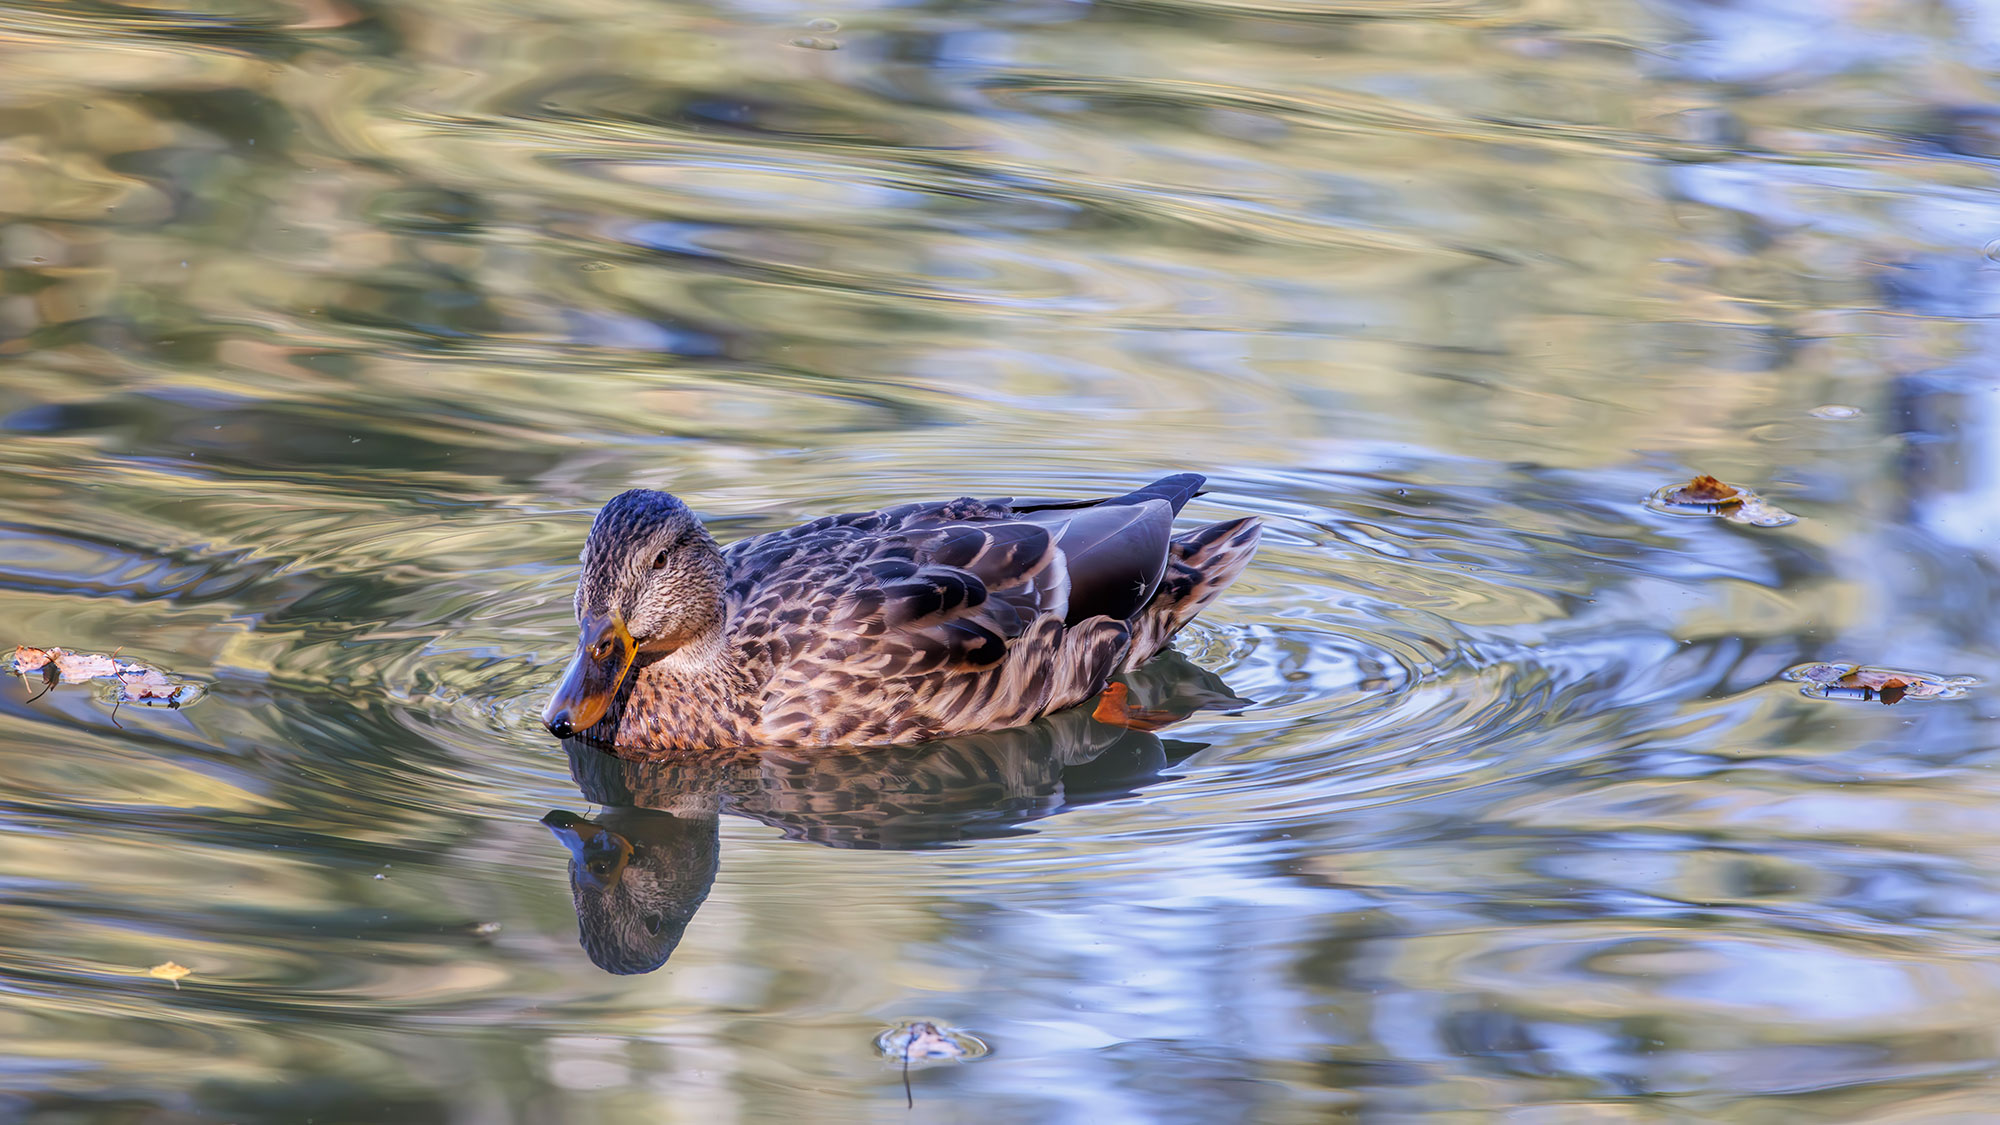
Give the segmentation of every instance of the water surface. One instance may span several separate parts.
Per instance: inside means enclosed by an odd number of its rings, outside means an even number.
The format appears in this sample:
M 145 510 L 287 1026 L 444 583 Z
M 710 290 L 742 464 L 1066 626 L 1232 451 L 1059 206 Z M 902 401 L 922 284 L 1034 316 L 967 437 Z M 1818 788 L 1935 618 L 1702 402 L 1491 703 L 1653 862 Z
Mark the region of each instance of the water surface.
M 0 8 L 0 641 L 121 653 L 208 687 L 187 709 L 121 707 L 83 686 L 0 689 L 0 1115 L 68 1121 L 1835 1121 L 1980 1119 L 2000 1100 L 1996 692 L 1892 705 L 1807 698 L 1782 673 L 1813 660 L 2000 678 L 1995 542 L 2000 503 L 1999 7 L 1985 3 L 1238 3 L 1233 0 L 868 4 L 301 0 L 168 4 L 83 1 Z M 1179 647 L 1250 707 L 1203 711 L 1155 735 L 1063 719 L 1006 737 L 836 761 L 790 755 L 642 770 L 564 750 L 535 721 L 574 634 L 567 597 L 589 513 L 624 486 L 670 487 L 732 539 L 825 513 L 930 496 L 1109 493 L 1181 468 L 1212 477 L 1190 518 L 1268 517 L 1252 571 Z M 555 812 L 636 839 L 672 891 L 665 967 L 610 975 L 586 948 Z M 1652 510 L 1649 494 L 1701 471 L 1747 486 L 1800 520 L 1770 528 Z M 875 1037 L 912 1019 L 969 1030 L 992 1054 L 913 1071 L 914 1115 Z

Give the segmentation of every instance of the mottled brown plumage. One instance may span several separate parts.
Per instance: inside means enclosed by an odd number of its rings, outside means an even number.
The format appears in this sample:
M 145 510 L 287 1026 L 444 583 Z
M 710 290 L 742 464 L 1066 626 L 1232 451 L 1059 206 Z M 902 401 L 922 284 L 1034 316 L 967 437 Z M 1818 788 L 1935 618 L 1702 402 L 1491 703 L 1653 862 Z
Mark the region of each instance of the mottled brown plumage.
M 600 512 L 585 546 L 575 605 L 583 630 L 579 652 L 543 716 L 553 732 L 635 749 L 884 745 L 1013 727 L 1095 696 L 1114 673 L 1149 661 L 1242 571 L 1261 530 L 1254 517 L 1207 525 L 1174 539 L 1170 522 L 1203 481 L 1182 473 L 1118 498 L 1079 501 L 951 500 L 833 516 L 719 548 L 684 505 L 665 493 L 634 489 L 615 498 Z

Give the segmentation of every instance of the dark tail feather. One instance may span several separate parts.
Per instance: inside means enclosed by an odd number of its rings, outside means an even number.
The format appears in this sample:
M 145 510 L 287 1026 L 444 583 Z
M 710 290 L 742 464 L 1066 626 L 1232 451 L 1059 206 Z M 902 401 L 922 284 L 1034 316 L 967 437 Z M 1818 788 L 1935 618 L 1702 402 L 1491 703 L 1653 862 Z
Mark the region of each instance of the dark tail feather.
M 1174 514 L 1178 515 L 1189 500 L 1200 493 L 1200 488 L 1205 482 L 1204 475 L 1192 473 L 1181 473 L 1161 478 L 1136 491 L 1117 497 L 1097 502 L 1097 506 L 1133 505 L 1156 499 L 1168 500 Z
M 1006 498 L 988 502 L 1007 505 L 1016 513 L 1028 513 L 1092 507 L 1107 507 L 1142 504 L 1153 499 L 1167 500 L 1174 514 L 1178 515 L 1189 499 L 1199 494 L 1206 477 L 1199 474 L 1185 473 L 1162 478 L 1136 491 L 1112 498 L 1092 499 Z

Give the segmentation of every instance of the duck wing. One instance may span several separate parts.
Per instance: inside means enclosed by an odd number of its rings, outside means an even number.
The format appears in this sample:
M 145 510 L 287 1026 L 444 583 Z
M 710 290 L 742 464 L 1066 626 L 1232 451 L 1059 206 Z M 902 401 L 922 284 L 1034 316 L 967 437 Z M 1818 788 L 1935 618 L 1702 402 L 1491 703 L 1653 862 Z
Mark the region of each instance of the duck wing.
M 1072 625 L 1096 615 L 1127 620 L 1149 601 L 1165 573 L 1172 532 L 1173 508 L 1164 499 L 1147 499 L 1142 502 L 1034 512 L 1022 517 L 1024 521 L 1050 530 L 1062 554 L 1071 589 L 1064 623 Z
M 897 677 L 992 664 L 1004 657 L 1007 642 L 1024 634 L 1036 619 L 1067 611 L 1070 583 L 1052 530 L 1039 524 L 1009 519 L 1006 508 L 956 500 L 949 505 L 918 505 L 826 519 L 736 545 L 728 552 L 737 644 L 759 646 L 750 656 L 781 679 L 789 666 L 806 659 L 862 677 Z
M 1096 615 L 1129 620 L 1145 606 L 1159 586 L 1168 564 L 1173 520 L 1189 500 L 1199 493 L 1205 477 L 1187 472 L 1166 477 L 1122 496 L 1079 501 L 1005 501 L 1018 518 L 1050 528 L 1065 558 L 1071 586 L 1070 604 L 1064 620 L 1072 625 Z
M 751 581 L 730 625 L 736 665 L 756 684 L 757 738 L 771 745 L 864 744 L 923 740 L 958 731 L 1024 723 L 1043 710 L 1055 688 L 1069 679 L 1053 659 L 1066 643 L 1062 620 L 1070 589 L 1053 532 L 1040 525 L 1006 519 L 1003 509 L 982 520 L 940 521 L 938 512 L 904 513 L 910 517 L 829 526 L 786 543 L 735 553 L 731 568 Z M 1122 654 L 1127 633 L 1122 625 L 1094 651 L 1090 673 L 1107 677 Z
M 1186 474 L 1120 497 L 1061 507 L 963 499 L 830 517 L 737 544 L 726 552 L 736 664 L 762 685 L 760 731 L 765 738 L 791 744 L 901 740 L 1016 724 L 1097 691 L 1123 655 L 1130 633 L 1126 622 L 1151 601 L 1168 568 L 1174 512 L 1194 493 L 1202 478 Z
M 1019 636 L 1037 616 L 1056 611 L 1071 625 L 1096 615 L 1128 620 L 1150 600 L 1167 568 L 1173 519 L 1206 479 L 1192 473 L 1169 476 L 1122 496 L 1072 501 L 958 499 L 827 517 L 737 544 L 728 549 L 731 601 L 739 605 L 784 602 L 783 615 L 820 628 L 848 626 L 868 636 L 877 617 L 886 632 L 949 623 L 986 630 L 1004 641 Z M 837 608 L 830 614 L 810 607 L 831 602 Z

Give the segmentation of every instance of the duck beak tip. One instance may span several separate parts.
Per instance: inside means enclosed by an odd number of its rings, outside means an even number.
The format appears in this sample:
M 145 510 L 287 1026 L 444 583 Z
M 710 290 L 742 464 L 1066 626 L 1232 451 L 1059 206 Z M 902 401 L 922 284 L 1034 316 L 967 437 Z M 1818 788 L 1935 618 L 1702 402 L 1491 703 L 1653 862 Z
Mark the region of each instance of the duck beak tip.
M 596 726 L 610 709 L 636 654 L 636 644 L 619 614 L 587 616 L 581 624 L 578 647 L 542 713 L 543 724 L 556 738 L 566 738 Z

